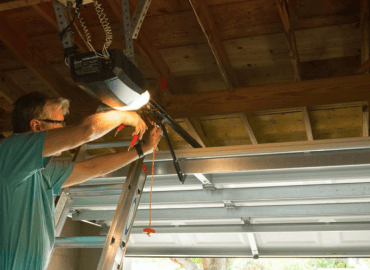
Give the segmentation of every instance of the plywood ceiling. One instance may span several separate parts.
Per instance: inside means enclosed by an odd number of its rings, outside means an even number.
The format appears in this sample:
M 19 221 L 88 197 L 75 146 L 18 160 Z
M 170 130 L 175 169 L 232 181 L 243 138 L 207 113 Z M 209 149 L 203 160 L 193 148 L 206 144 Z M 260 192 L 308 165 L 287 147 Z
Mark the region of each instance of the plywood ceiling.
M 135 58 L 141 71 L 148 80 L 152 93 L 174 118 L 206 147 L 213 146 L 236 145 L 368 136 L 368 108 L 370 80 L 368 75 L 356 75 L 361 66 L 369 59 L 369 12 L 368 1 L 334 0 L 185 0 L 153 0 L 150 7 L 135 45 Z M 96 103 L 77 87 L 70 78 L 68 67 L 64 64 L 52 2 L 16 0 L 0 3 L 0 131 L 9 134 L 10 126 L 11 105 L 21 94 L 38 91 L 70 98 L 73 106 L 71 120 L 75 121 L 96 109 Z M 124 40 L 120 4 L 119 0 L 100 1 L 113 29 L 114 41 L 111 48 L 124 49 Z M 104 34 L 91 3 L 82 8 L 82 14 L 92 34 L 94 47 L 101 48 L 104 41 Z M 171 136 L 176 149 L 191 147 L 172 131 Z M 166 78 L 168 86 L 164 94 L 158 90 L 160 77 Z M 82 52 L 88 50 L 76 33 L 76 40 Z M 108 134 L 105 140 L 128 139 L 123 132 L 121 137 L 115 138 Z M 131 0 L 132 9 L 137 1 Z M 159 148 L 168 149 L 164 143 Z

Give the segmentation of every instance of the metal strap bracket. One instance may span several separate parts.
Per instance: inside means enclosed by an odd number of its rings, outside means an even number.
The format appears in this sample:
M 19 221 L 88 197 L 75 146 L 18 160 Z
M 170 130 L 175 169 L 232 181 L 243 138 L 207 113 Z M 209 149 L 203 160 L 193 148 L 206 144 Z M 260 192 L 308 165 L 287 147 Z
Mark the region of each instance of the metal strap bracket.
M 139 0 L 136 6 L 131 21 L 129 0 L 122 0 L 122 10 L 124 30 L 126 48 L 124 51 L 125 56 L 132 61 L 134 61 L 134 52 L 133 39 L 137 39 L 139 31 L 149 8 L 151 0 Z
M 151 1 L 152 0 L 139 0 L 136 6 L 135 10 L 133 14 L 132 29 L 132 37 L 133 39 L 137 39 L 141 26 L 148 11 Z
M 224 200 L 223 203 L 224 201 L 224 207 L 227 208 L 235 208 L 235 205 L 232 201 L 228 200 Z

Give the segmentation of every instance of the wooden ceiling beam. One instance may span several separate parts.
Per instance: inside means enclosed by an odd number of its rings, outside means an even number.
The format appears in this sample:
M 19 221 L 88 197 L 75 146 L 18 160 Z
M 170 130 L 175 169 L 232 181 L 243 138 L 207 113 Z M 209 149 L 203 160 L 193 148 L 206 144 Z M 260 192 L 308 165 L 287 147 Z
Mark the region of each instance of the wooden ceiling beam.
M 198 120 L 200 119 L 194 120 L 196 119 L 192 119 L 192 121 L 187 118 L 185 118 L 184 121 L 186 125 L 190 131 L 190 133 L 193 137 L 203 148 L 209 147 L 210 145 L 202 130 L 200 121 Z M 195 127 L 195 121 L 197 121 L 197 123 L 198 129 L 200 130 L 199 133 Z M 201 132 L 201 136 L 199 135 Z M 203 139 L 201 137 L 202 135 Z
M 11 133 L 12 128 L 11 119 L 11 113 L 0 110 L 0 133 Z
M 308 141 L 312 141 L 314 140 L 310 117 L 309 114 L 308 109 L 307 107 L 303 107 L 302 110 L 303 118 L 305 126 L 307 137 Z
M 142 26 L 137 39 L 133 39 L 134 43 L 140 54 L 148 63 L 159 78 L 164 77 L 167 82 L 167 89 L 173 94 L 179 94 L 183 93 L 178 83 L 159 51 L 153 46 L 153 43 L 150 39 L 149 35 L 145 32 L 145 28 Z M 115 15 L 117 19 L 123 27 L 123 20 L 120 1 L 116 0 L 107 0 L 108 3 Z M 160 96 L 160 93 L 156 93 L 156 96 Z M 161 96 L 155 100 L 161 100 Z
M 360 20 L 361 40 L 361 64 L 367 63 L 365 62 L 370 59 L 370 33 L 369 18 L 370 20 L 369 13 L 369 0 L 362 0 L 360 14 Z M 368 68 L 362 73 L 364 73 L 364 72 L 369 73 Z
M 11 0 L 4 2 L 2 1 L 0 4 L 0 11 L 3 11 L 18 8 L 24 7 L 45 2 L 52 1 L 50 0 Z
M 369 103 L 367 100 L 365 103 L 364 101 L 362 105 L 363 119 L 363 135 L 364 137 L 368 137 L 369 135 Z
M 220 91 L 199 92 L 194 94 L 174 95 L 164 97 L 164 106 L 167 112 L 174 118 L 182 118 L 194 116 L 211 115 L 237 113 L 245 111 L 270 110 L 281 109 L 295 107 L 307 107 L 319 105 L 363 101 L 370 101 L 370 75 L 365 74 L 363 75 L 358 75 L 343 77 L 276 84 L 255 86 L 240 88 L 230 92 L 226 90 Z
M 289 56 L 293 66 L 295 74 L 295 80 L 300 81 L 302 80 L 301 76 L 299 56 L 294 31 L 293 24 L 291 18 L 292 17 L 296 18 L 296 15 L 291 16 L 290 12 L 294 12 L 296 8 L 292 6 L 295 5 L 295 2 L 289 2 L 289 6 L 286 0 L 277 0 L 277 4 L 283 25 L 288 47 L 289 52 Z M 289 7 L 290 4 L 290 9 Z
M 55 17 L 50 14 L 55 14 L 54 11 L 54 10 L 51 12 L 47 10 L 43 9 L 45 8 L 37 4 L 31 6 L 38 14 L 46 20 L 59 32 L 59 27 Z M 87 46 L 83 43 L 82 39 L 77 34 L 77 32 L 74 38 L 76 44 L 81 53 L 87 51 Z
M 258 129 L 253 118 L 253 116 L 251 113 L 247 113 L 241 112 L 243 113 L 240 113 L 241 118 L 248 132 L 252 144 L 259 144 L 257 143 L 261 142 L 261 138 L 257 138 L 259 134 L 256 133 Z
M 50 65 L 40 52 L 38 52 L 29 40 L 13 28 L 9 22 L 2 16 L 0 16 L 0 40 L 21 60 L 36 74 L 48 85 L 51 91 L 57 96 L 62 96 L 70 99 L 79 104 L 84 104 L 89 99 L 88 95 L 83 93 L 83 91 L 76 86 L 73 86 Z
M 12 104 L 19 98 L 26 93 L 23 89 L 16 84 L 5 72 L 0 72 L 0 94 L 11 104 Z
M 3 97 L 2 96 L 0 92 L 0 111 L 8 112 L 8 113 L 12 112 L 13 109 L 11 103 L 10 103 Z
M 231 62 L 227 53 L 225 47 L 217 30 L 214 20 L 206 3 L 204 0 L 189 0 L 195 15 L 200 26 L 203 31 L 208 42 L 208 44 L 215 59 L 221 75 L 226 85 L 230 90 L 237 87 L 241 87 L 241 85 L 232 66 Z

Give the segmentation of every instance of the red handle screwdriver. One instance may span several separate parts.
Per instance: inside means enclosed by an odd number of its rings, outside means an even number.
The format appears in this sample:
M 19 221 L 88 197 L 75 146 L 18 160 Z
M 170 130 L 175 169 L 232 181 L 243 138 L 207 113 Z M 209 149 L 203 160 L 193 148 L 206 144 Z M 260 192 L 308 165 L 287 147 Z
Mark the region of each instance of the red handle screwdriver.
M 134 136 L 131 142 L 129 148 L 128 146 L 128 151 L 134 146 L 135 146 L 136 143 L 139 137 L 139 135 L 134 135 Z
M 121 124 L 117 129 L 114 136 L 115 138 L 117 136 L 118 132 L 122 130 L 125 126 L 124 124 Z
M 132 140 L 128 149 L 128 151 L 134 146 L 135 146 L 136 143 L 139 138 L 139 135 L 134 135 L 133 139 Z M 120 131 L 126 126 L 123 124 L 119 126 L 116 131 L 114 137 L 116 137 L 119 131 Z

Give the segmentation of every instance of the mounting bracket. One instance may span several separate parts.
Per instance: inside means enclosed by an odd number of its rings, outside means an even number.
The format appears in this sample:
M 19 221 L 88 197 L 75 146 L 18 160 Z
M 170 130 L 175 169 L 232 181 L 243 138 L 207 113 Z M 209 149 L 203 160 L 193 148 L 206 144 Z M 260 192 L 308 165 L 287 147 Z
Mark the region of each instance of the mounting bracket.
M 134 58 L 134 52 L 133 39 L 137 39 L 142 23 L 149 8 L 151 0 L 138 0 L 135 10 L 133 14 L 133 20 L 130 19 L 130 8 L 128 0 L 122 0 L 122 10 L 124 30 L 126 48 L 124 51 L 125 56 L 132 61 Z
M 68 25 L 69 23 L 65 8 L 68 4 L 64 5 L 61 2 L 54 0 L 53 3 L 55 13 L 59 29 L 59 32 L 63 31 Z M 64 50 L 72 47 L 75 46 L 73 35 L 74 35 L 71 29 L 69 29 L 63 36 L 61 41 L 63 45 Z M 72 2 L 67 2 L 72 4 Z

